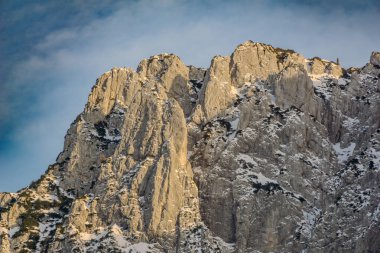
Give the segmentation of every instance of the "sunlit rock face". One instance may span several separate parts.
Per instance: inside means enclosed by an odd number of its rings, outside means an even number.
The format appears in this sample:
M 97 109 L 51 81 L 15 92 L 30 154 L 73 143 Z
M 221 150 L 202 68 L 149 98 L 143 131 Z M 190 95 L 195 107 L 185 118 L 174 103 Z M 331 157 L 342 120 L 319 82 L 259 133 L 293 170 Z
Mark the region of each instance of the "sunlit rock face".
M 380 52 L 372 52 L 371 56 L 370 61 L 371 64 L 376 67 L 380 67 Z
M 231 56 L 215 56 L 208 69 L 187 66 L 174 54 L 161 54 L 142 61 L 136 70 L 125 68 L 112 69 L 101 76 L 93 87 L 84 110 L 71 125 L 67 133 L 63 151 L 40 179 L 16 193 L 0 193 L 0 252 L 377 252 L 380 247 L 380 105 L 380 77 L 379 52 L 372 53 L 369 63 L 362 68 L 345 70 L 337 63 L 318 58 L 306 59 L 296 52 L 249 41 L 238 46 Z

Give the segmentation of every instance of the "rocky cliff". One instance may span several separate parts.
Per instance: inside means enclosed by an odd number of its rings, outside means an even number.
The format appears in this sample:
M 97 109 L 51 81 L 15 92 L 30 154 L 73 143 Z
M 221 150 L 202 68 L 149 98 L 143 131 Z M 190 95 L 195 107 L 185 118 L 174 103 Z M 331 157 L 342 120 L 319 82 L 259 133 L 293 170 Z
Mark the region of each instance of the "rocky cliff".
M 0 193 L 0 252 L 296 252 L 380 252 L 380 56 L 379 52 L 372 53 L 369 63 L 361 68 L 344 69 L 336 63 L 317 58 L 307 59 L 295 52 L 249 41 L 238 46 L 231 56 L 213 58 L 208 69 L 187 66 L 174 54 L 161 54 L 142 61 L 136 71 L 128 68 L 115 68 L 104 74 L 96 81 L 84 110 L 71 125 L 67 133 L 63 151 L 40 179 L 16 193 Z

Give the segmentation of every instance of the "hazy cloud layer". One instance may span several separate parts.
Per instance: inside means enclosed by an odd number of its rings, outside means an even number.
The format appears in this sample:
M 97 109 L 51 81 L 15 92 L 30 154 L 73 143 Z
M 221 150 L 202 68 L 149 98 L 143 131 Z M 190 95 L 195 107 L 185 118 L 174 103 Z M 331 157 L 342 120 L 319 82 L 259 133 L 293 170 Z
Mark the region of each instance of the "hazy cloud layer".
M 379 49 L 380 34 L 379 17 L 379 4 L 374 1 L 336 1 L 332 4 L 328 1 L 310 1 L 306 4 L 300 1 L 161 1 L 100 2 L 96 4 L 92 1 L 72 1 L 64 4 L 54 0 L 48 3 L 33 1 L 26 3 L 15 1 L 10 4 L 0 3 L 1 31 L 0 58 L 0 174 L 0 191 L 15 191 L 39 176 L 56 157 L 62 148 L 64 135 L 70 124 L 82 110 L 91 87 L 101 74 L 113 67 L 130 66 L 135 68 L 140 60 L 154 54 L 165 52 L 176 53 L 186 64 L 207 67 L 213 55 L 231 53 L 236 46 L 246 40 L 264 42 L 278 47 L 291 48 L 308 57 L 318 56 L 332 60 L 338 57 L 343 66 L 362 66 L 367 62 L 371 51 Z

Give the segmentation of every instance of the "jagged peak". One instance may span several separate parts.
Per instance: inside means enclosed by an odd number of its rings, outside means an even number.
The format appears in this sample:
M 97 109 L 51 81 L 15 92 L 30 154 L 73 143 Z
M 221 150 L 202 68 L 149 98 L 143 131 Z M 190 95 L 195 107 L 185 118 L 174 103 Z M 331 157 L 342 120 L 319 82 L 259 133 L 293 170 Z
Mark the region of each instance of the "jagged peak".
M 124 71 L 128 69 L 132 69 L 131 68 L 123 67 L 112 67 L 111 69 L 103 73 L 98 79 L 103 78 L 109 77 L 110 75 L 115 74 L 120 71 Z
M 138 65 L 137 70 L 138 73 L 139 71 L 139 67 L 141 64 L 145 64 L 146 62 L 151 63 L 155 61 L 160 61 L 167 60 L 171 62 L 172 61 L 181 61 L 180 57 L 172 53 L 159 53 L 161 54 L 156 54 L 142 60 L 140 62 Z
M 375 66 L 380 67 L 380 52 L 376 51 L 373 51 L 371 54 L 370 59 L 370 63 Z
M 177 58 L 179 59 L 180 57 L 172 53 L 167 53 L 163 52 L 163 53 L 156 54 L 149 57 L 148 60 L 159 59 L 163 59 L 167 58 L 165 59 Z
M 136 71 L 140 76 L 149 78 L 150 77 L 157 77 L 163 74 L 168 70 L 171 68 L 176 67 L 183 68 L 187 68 L 186 66 L 180 58 L 180 57 L 174 54 L 170 53 L 170 54 L 166 53 L 162 53 L 160 54 L 154 55 L 148 58 L 144 59 L 139 63 Z
M 238 45 L 235 50 L 239 50 L 249 47 L 257 47 L 262 46 L 260 47 L 270 48 L 274 49 L 275 48 L 271 45 L 260 42 L 256 42 L 251 40 L 248 40 Z
M 258 55 L 262 58 L 259 51 L 261 50 L 263 51 L 262 55 L 266 55 L 264 51 L 268 51 L 276 54 L 276 59 L 271 60 L 283 64 L 286 60 L 289 64 L 292 62 L 298 63 L 303 65 L 308 70 L 309 74 L 316 75 L 330 75 L 338 77 L 343 75 L 345 71 L 337 62 L 332 61 L 320 58 L 321 57 L 315 57 L 307 59 L 299 53 L 291 49 L 285 49 L 277 47 L 274 47 L 271 45 L 259 42 L 255 42 L 251 40 L 249 40 L 237 46 L 233 53 L 232 52 L 231 58 L 234 59 L 234 56 L 242 54 L 238 52 L 244 51 L 248 52 L 250 50 L 254 50 L 251 52 Z
M 278 47 L 275 47 L 269 44 L 264 43 L 260 42 L 256 42 L 251 40 L 248 40 L 238 45 L 235 49 L 233 55 L 236 51 L 243 50 L 250 48 L 263 48 L 263 49 L 272 51 L 278 54 L 291 54 L 302 55 L 292 49 L 286 49 Z
M 214 79 L 219 82 L 228 83 L 236 87 L 241 87 L 244 83 L 253 81 L 257 79 L 265 80 L 271 75 L 279 72 L 288 65 L 295 64 L 303 65 L 310 75 L 330 75 L 338 77 L 343 75 L 344 69 L 334 62 L 329 61 L 316 57 L 310 59 L 306 59 L 301 55 L 293 50 L 288 49 L 276 48 L 268 44 L 247 40 L 236 47 L 236 48 L 230 56 L 225 56 L 217 55 L 213 57 L 207 72 L 198 68 L 186 66 L 182 61 L 179 56 L 171 53 L 162 53 L 154 55 L 142 60 L 138 65 L 136 70 L 129 68 L 113 68 L 102 75 L 98 80 L 96 86 L 100 88 L 95 92 L 91 92 L 90 98 L 93 109 L 102 100 L 100 108 L 106 108 L 102 114 L 106 115 L 112 107 L 113 101 L 124 100 L 119 93 L 123 91 L 129 76 L 139 79 L 141 84 L 145 83 L 149 80 L 157 81 L 161 83 L 167 92 L 176 90 L 174 93 L 183 95 L 181 90 L 186 86 L 186 82 L 190 79 L 195 79 L 204 81 L 206 87 L 210 81 Z M 202 89 L 198 97 L 202 100 L 204 96 L 205 89 Z M 114 84 L 113 83 L 117 83 L 113 88 L 106 88 Z M 120 78 L 126 81 L 120 82 Z M 105 96 L 109 96 L 103 102 Z M 197 101 L 197 103 L 203 103 L 203 101 Z M 191 111 L 186 111 L 187 115 Z M 112 81 L 114 77 L 116 81 Z
M 346 71 L 345 69 L 340 66 L 337 62 L 330 61 L 319 57 L 312 57 L 314 58 L 307 59 L 305 60 L 306 64 L 307 70 L 310 74 L 314 76 L 317 75 L 333 75 L 331 76 L 339 77 L 343 75 Z
M 315 62 L 317 61 L 322 63 L 326 65 L 330 64 L 333 65 L 340 66 L 340 64 L 338 62 L 334 61 L 321 58 L 317 56 L 314 56 L 314 57 L 306 59 L 307 62 Z

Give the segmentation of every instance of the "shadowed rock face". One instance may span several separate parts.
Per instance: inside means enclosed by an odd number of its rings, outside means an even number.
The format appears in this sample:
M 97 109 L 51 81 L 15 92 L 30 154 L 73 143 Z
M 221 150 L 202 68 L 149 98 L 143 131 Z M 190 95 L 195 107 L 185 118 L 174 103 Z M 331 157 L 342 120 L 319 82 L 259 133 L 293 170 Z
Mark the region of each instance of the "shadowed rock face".
M 215 56 L 207 70 L 185 65 L 176 55 L 161 54 L 142 61 L 136 71 L 126 68 L 113 69 L 100 77 L 91 92 L 84 110 L 71 125 L 65 138 L 64 150 L 38 181 L 16 193 L 0 193 L 0 252 L 302 252 L 375 252 L 379 249 L 380 189 L 380 116 L 380 72 L 376 51 L 367 65 L 354 71 L 345 71 L 338 64 L 317 58 L 307 59 L 293 51 L 275 48 L 269 45 L 248 41 L 238 46 L 231 56 Z

